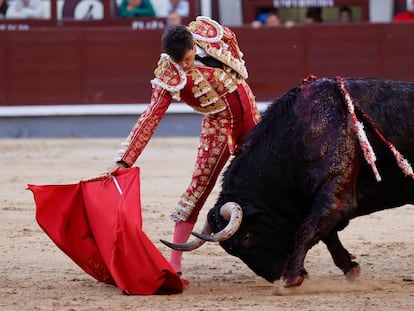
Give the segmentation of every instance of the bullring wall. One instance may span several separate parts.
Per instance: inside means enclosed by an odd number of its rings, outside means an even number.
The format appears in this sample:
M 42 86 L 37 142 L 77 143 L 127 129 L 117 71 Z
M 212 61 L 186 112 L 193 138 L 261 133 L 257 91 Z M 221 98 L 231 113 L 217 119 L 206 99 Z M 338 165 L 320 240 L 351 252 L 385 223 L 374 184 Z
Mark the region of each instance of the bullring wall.
M 153 77 L 153 72 L 160 53 L 160 38 L 162 30 L 134 30 L 128 27 L 91 27 L 58 28 L 52 27 L 34 27 L 27 30 L 18 30 L 0 31 L 0 106 L 29 105 L 68 105 L 148 103 L 150 96 L 150 81 Z M 253 29 L 248 26 L 232 28 L 237 34 L 240 45 L 244 52 L 250 76 L 248 80 L 258 101 L 270 101 L 297 84 L 310 73 L 320 77 L 348 76 L 381 77 L 400 80 L 414 81 L 414 23 L 386 24 L 357 23 L 346 25 L 316 25 L 298 26 L 291 28 L 271 28 Z

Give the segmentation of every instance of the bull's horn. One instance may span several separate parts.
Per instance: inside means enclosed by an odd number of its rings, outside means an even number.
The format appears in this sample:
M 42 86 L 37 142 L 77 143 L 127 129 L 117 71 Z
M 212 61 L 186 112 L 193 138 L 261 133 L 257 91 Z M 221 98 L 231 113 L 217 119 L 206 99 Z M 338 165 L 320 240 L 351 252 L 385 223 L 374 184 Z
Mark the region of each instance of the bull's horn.
M 228 202 L 221 207 L 220 212 L 221 216 L 226 220 L 228 220 L 227 226 L 219 232 L 215 234 L 208 235 L 204 234 L 200 234 L 195 232 L 191 233 L 200 239 L 205 240 L 203 241 L 218 242 L 223 241 L 230 238 L 238 229 L 242 221 L 243 214 L 240 205 L 234 202 Z
M 196 249 L 202 246 L 205 242 L 205 241 L 198 238 L 195 239 L 185 244 L 177 244 L 166 241 L 161 239 L 160 242 L 161 242 L 168 247 L 174 249 L 174 250 L 185 251 L 191 251 Z M 202 229 L 202 233 L 206 235 L 209 235 L 212 231 L 207 221 Z
M 182 251 L 191 251 L 200 247 L 206 242 L 202 240 L 197 238 L 187 243 L 183 244 L 177 244 L 173 243 L 160 239 L 160 243 L 161 242 L 168 247 L 175 250 Z

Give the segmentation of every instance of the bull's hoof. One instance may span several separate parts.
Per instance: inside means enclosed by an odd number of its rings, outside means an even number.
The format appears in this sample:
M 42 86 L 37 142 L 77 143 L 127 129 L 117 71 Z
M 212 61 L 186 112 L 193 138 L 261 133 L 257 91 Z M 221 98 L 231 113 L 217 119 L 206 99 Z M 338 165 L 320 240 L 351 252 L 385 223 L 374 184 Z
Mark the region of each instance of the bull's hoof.
M 291 275 L 287 276 L 284 276 L 283 279 L 283 285 L 285 288 L 294 287 L 300 286 L 303 282 L 304 281 L 304 277 L 303 276 L 295 275 Z
M 354 262 L 352 262 L 352 267 L 349 271 L 345 273 L 346 279 L 349 281 L 353 281 L 357 279 L 360 275 L 361 269 L 358 263 Z

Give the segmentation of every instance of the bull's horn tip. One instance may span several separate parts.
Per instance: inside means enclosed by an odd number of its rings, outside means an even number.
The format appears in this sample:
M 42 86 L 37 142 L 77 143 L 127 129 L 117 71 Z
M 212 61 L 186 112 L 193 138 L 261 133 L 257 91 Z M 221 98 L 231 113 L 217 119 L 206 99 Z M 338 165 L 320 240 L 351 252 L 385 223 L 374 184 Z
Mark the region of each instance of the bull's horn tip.
M 165 240 L 161 239 L 159 241 L 165 245 L 170 247 L 171 243 Z

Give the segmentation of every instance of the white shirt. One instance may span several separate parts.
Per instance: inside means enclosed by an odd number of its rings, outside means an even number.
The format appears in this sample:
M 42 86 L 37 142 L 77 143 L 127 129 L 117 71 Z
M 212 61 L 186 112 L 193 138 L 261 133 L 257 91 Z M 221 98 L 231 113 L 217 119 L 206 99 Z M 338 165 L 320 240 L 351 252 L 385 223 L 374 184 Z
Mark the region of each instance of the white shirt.
M 16 0 L 11 3 L 9 8 L 8 9 L 6 14 L 6 18 L 11 19 L 22 19 L 33 18 L 37 19 L 40 18 L 44 18 L 43 13 L 43 6 L 41 0 L 30 0 L 28 4 L 27 5 L 21 0 Z
M 170 2 L 160 8 L 157 13 L 157 16 L 162 17 L 166 17 L 173 11 L 177 12 L 180 16 L 184 17 L 188 17 L 189 13 L 189 4 L 187 0 L 180 0 L 179 3 L 175 9 L 172 6 Z

